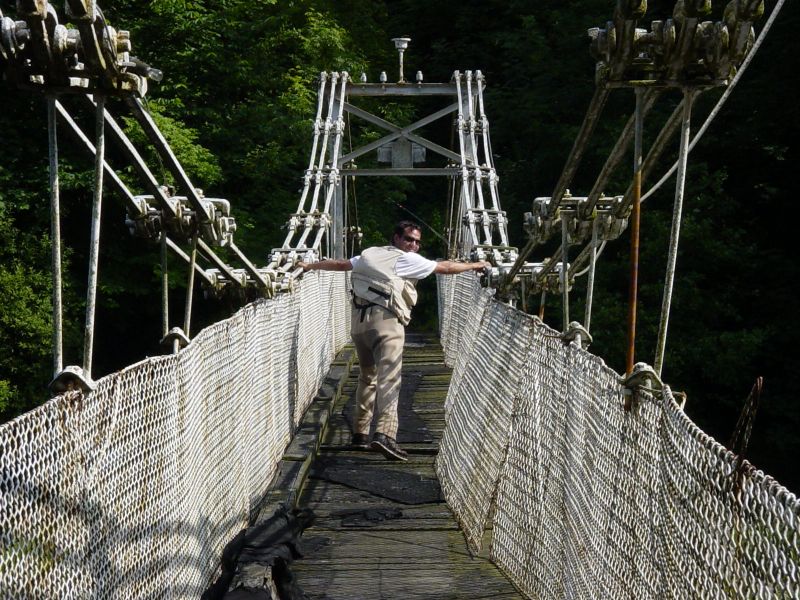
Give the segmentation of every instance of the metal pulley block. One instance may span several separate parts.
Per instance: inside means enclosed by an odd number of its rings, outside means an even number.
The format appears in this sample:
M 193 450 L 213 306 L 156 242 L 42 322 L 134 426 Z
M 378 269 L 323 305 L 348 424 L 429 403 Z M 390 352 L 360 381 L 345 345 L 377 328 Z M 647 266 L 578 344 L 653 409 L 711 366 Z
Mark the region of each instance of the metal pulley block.
M 277 273 L 272 269 L 262 268 L 258 268 L 257 271 L 260 276 L 267 282 L 266 286 L 260 281 L 254 278 L 250 274 L 245 271 L 245 281 L 247 289 L 258 289 L 264 291 L 269 295 L 274 294 L 278 287 L 277 284 Z M 239 270 L 234 271 L 238 274 Z
M 589 30 L 591 52 L 597 60 L 598 84 L 627 85 L 641 84 L 678 87 L 687 85 L 704 86 L 718 85 L 730 79 L 754 42 L 753 22 L 763 16 L 764 0 L 732 0 L 726 8 L 721 22 L 701 21 L 711 10 L 711 0 L 679 0 L 675 5 L 671 19 L 652 21 L 650 30 L 636 29 L 630 34 L 629 21 L 615 16 L 614 22 L 608 22 L 605 28 L 593 28 Z M 622 49 L 629 42 L 634 52 L 627 52 Z M 627 29 L 621 30 L 622 23 Z
M 9 63 L 11 63 L 20 52 L 24 50 L 26 44 L 30 38 L 30 32 L 25 21 L 15 21 L 11 18 L 2 16 L 2 12 L 0 12 L 0 58 Z
M 317 210 L 312 213 L 300 212 L 291 214 L 289 219 L 284 227 L 286 229 L 293 232 L 297 231 L 302 226 L 303 229 L 311 229 L 322 224 L 326 224 L 330 222 L 330 217 L 325 213 L 321 213 Z
M 54 28 L 52 39 L 52 46 L 55 54 L 68 62 L 70 67 L 76 67 L 80 64 L 77 57 L 77 49 L 80 42 L 80 33 L 74 29 L 68 29 L 64 26 L 59 24 Z
M 284 227 L 284 229 L 292 232 L 296 232 L 299 226 L 300 222 L 299 218 L 295 215 L 292 215 L 287 221 Z
M 491 245 L 481 244 L 473 246 L 470 260 L 474 261 L 483 260 L 491 260 L 496 263 L 511 263 L 515 262 L 518 256 L 518 249 L 515 247 L 500 245 Z
M 226 274 L 215 268 L 210 268 L 205 271 L 207 275 L 215 281 L 215 289 L 221 292 L 224 288 L 232 286 L 238 288 L 242 288 L 246 287 L 248 280 L 248 275 L 245 269 L 230 269 L 230 272 L 236 280 L 230 280 Z
M 628 216 L 619 217 L 613 210 L 597 210 L 595 217 L 597 224 L 597 236 L 599 240 L 609 241 L 617 239 L 627 227 L 628 223 Z
M 569 245 L 574 245 L 582 243 L 591 236 L 592 222 L 586 219 L 578 218 L 580 202 L 574 202 L 570 208 L 563 205 L 559 208 L 556 222 L 560 224 L 559 228 L 563 227 L 563 223 L 566 223 L 567 235 L 567 241 Z M 585 198 L 575 199 L 573 200 L 581 200 L 585 201 Z
M 597 228 L 597 239 L 602 240 L 609 241 L 617 239 L 627 227 L 630 210 L 621 216 L 619 214 L 619 208 L 624 200 L 624 196 L 613 196 L 609 197 L 603 195 L 595 202 L 593 214 L 589 218 L 591 224 Z
M 56 86 L 63 90 L 71 88 L 80 93 L 99 89 L 107 93 L 130 92 L 142 96 L 146 93 L 147 77 L 161 76 L 157 70 L 140 68 L 141 61 L 130 56 L 131 46 L 129 32 L 118 31 L 108 24 L 94 1 L 70 0 L 66 2 L 67 18 L 78 26 L 72 29 L 59 24 L 56 9 L 45 0 L 17 0 L 17 11 L 24 20 L 14 21 L 3 18 L 0 31 L 0 57 L 9 71 L 9 77 L 21 85 Z
M 134 201 L 139 209 L 137 214 L 126 213 L 125 225 L 128 227 L 130 234 L 136 237 L 153 240 L 158 239 L 163 229 L 162 218 L 162 211 L 155 205 L 155 201 L 152 195 L 134 197 Z
M 566 269 L 566 274 L 569 275 L 569 263 L 565 264 L 559 260 L 552 268 L 550 266 L 552 259 L 546 259 L 535 268 L 533 273 L 531 291 L 535 293 L 542 291 L 555 294 L 559 294 L 563 292 L 562 277 L 562 270 Z M 575 280 L 567 277 L 567 287 L 570 291 Z
M 508 223 L 505 211 L 501 211 L 490 209 L 484 209 L 470 208 L 463 218 L 463 223 L 466 225 L 475 224 L 483 226 L 495 226 L 504 225 Z
M 212 222 L 203 225 L 209 232 L 209 237 L 213 240 L 215 244 L 221 247 L 229 245 L 233 242 L 233 237 L 236 230 L 237 229 L 235 219 L 230 216 L 230 203 L 228 200 L 215 198 L 203 198 L 204 202 L 211 206 Z
M 532 212 L 525 213 L 523 226 L 530 239 L 534 240 L 540 244 L 550 238 L 554 230 L 555 222 L 555 218 L 549 215 L 550 197 L 538 197 L 533 200 Z
M 273 248 L 269 256 L 269 265 L 280 266 L 284 263 L 284 257 L 288 256 L 290 252 L 288 249 L 277 248 Z M 296 256 L 296 253 L 293 254 Z
M 198 230 L 198 226 L 196 212 L 191 206 L 186 196 L 171 196 L 169 197 L 173 202 L 173 207 L 178 218 L 166 218 L 162 212 L 162 222 L 166 230 L 183 238 L 187 238 Z M 154 203 L 155 201 L 152 196 L 141 196 L 147 199 L 148 203 Z
M 488 287 L 497 288 L 501 281 L 501 271 L 500 267 L 492 267 L 482 271 L 480 274 L 480 285 L 483 287 Z

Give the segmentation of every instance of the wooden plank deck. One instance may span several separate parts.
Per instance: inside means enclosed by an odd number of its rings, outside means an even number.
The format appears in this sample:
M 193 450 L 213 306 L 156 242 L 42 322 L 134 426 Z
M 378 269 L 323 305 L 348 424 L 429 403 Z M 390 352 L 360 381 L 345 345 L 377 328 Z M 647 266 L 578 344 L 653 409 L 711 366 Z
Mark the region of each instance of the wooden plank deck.
M 442 497 L 434 470 L 434 463 L 444 424 L 443 407 L 451 372 L 444 366 L 441 346 L 435 338 L 410 334 L 405 347 L 398 441 L 409 453 L 409 462 L 403 463 L 386 461 L 379 453 L 349 450 L 350 430 L 349 422 L 358 374 L 357 366 L 353 369 L 335 406 L 298 504 L 312 509 L 318 515 L 315 524 L 304 532 L 302 544 L 306 555 L 291 565 L 300 586 L 311 600 L 514 599 L 524 598 L 485 556 L 472 557 L 466 547 L 461 531 Z

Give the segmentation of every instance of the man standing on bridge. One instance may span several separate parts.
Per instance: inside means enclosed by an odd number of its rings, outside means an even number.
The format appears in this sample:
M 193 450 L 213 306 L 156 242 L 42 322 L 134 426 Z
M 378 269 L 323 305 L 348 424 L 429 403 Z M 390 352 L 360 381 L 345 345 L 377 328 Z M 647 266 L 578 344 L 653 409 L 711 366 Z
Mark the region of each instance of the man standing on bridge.
M 352 271 L 353 305 L 351 316 L 351 334 L 360 363 L 360 373 L 357 391 L 352 446 L 365 449 L 370 447 L 381 452 L 389 460 L 407 460 L 407 453 L 399 447 L 396 441 L 398 425 L 398 408 L 405 329 L 411 318 L 411 309 L 417 302 L 416 282 L 432 274 L 456 274 L 468 271 L 481 271 L 491 266 L 488 262 L 481 261 L 468 263 L 428 260 L 418 254 L 421 240 L 421 227 L 412 221 L 401 221 L 394 229 L 391 246 L 378 246 L 365 249 L 361 255 L 348 259 L 328 259 L 313 263 L 297 262 L 305 270 Z M 377 413 L 375 433 L 370 444 L 369 434 L 373 413 Z

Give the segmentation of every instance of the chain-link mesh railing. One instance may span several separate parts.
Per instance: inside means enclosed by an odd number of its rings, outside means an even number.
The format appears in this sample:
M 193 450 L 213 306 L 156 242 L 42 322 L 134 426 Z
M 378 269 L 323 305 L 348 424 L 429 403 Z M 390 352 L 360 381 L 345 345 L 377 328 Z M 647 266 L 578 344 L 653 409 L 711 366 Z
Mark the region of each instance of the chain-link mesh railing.
M 215 576 L 223 546 L 245 525 L 266 489 L 294 429 L 321 382 L 335 352 L 346 343 L 348 312 L 345 278 L 342 274 L 322 273 L 306 276 L 295 293 L 257 302 L 199 333 L 189 346 L 176 355 L 151 358 L 101 379 L 92 394 L 64 394 L 0 427 L 0 597 L 11 599 L 50 598 L 198 598 Z
M 491 557 L 530 598 L 657 599 L 721 598 L 800 599 L 800 500 L 776 482 L 745 462 L 737 469 L 737 457 L 700 430 L 681 410 L 667 387 L 662 394 L 639 391 L 630 412 L 624 411 L 625 393 L 620 377 L 595 356 L 562 341 L 560 335 L 536 319 L 497 302 L 475 303 L 482 296 L 475 277 L 468 273 L 449 280 L 440 277 L 442 341 L 454 373 L 448 400 L 447 424 L 436 466 L 447 500 L 462 525 L 471 549 L 478 549 L 493 499 L 495 503 Z

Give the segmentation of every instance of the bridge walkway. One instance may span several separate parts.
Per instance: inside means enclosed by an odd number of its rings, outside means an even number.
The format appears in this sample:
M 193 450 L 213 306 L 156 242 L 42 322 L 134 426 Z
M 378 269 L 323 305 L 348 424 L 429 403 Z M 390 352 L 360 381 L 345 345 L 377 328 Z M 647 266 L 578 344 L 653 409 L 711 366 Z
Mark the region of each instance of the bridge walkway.
M 444 365 L 441 345 L 435 337 L 411 334 L 407 338 L 404 356 L 398 440 L 409 453 L 408 463 L 388 462 L 377 452 L 349 450 L 350 424 L 358 373 L 355 365 L 333 410 L 299 502 L 300 506 L 311 508 L 317 515 L 316 523 L 303 534 L 304 557 L 293 563 L 292 569 L 300 586 L 311 600 L 476 599 L 480 598 L 515 599 L 523 597 L 496 567 L 484 556 L 471 557 L 454 517 L 443 500 L 434 469 L 434 463 L 444 426 L 444 402 L 450 380 L 450 370 Z

